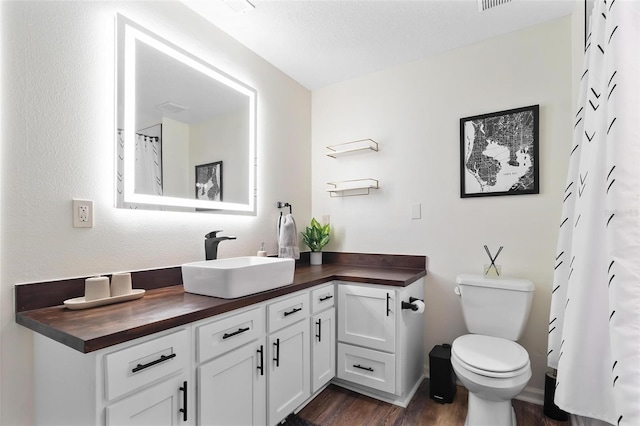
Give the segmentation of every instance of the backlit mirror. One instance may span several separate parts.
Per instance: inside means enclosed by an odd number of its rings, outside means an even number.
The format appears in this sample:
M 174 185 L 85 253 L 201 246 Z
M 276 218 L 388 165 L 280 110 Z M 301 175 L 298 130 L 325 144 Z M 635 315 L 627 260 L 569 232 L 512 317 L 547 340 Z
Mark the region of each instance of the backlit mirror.
M 256 90 L 226 74 L 182 48 L 161 38 L 118 14 L 117 20 L 118 54 L 116 165 L 116 207 L 163 210 L 240 212 L 255 215 L 255 156 Z

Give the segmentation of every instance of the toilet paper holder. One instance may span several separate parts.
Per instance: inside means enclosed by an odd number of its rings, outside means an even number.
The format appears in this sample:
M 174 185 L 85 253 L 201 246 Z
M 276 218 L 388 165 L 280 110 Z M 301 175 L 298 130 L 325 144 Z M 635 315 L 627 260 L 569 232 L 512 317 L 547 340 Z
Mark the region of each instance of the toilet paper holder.
M 401 309 L 410 309 L 416 311 L 420 308 L 416 305 L 412 303 L 416 301 L 420 301 L 425 302 L 422 300 L 414 297 L 410 297 L 408 302 L 402 301 L 401 305 Z

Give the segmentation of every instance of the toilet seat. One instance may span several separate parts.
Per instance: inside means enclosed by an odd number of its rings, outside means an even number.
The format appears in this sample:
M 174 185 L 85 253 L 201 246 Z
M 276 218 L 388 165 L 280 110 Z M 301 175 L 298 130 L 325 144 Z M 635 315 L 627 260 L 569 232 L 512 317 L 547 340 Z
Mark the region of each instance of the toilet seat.
M 530 368 L 530 361 L 527 351 L 517 343 L 503 338 L 481 335 L 470 334 L 458 337 L 452 344 L 452 356 L 461 366 L 470 371 L 480 375 L 497 378 L 515 377 L 524 373 Z

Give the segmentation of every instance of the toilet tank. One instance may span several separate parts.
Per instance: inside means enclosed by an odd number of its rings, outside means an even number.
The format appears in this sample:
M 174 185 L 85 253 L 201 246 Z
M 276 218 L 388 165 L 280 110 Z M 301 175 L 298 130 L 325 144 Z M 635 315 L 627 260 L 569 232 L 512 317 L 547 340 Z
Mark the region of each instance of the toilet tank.
M 471 333 L 505 338 L 514 341 L 519 339 L 525 327 L 530 311 L 534 289 L 533 283 L 525 279 L 503 277 L 499 278 L 487 278 L 483 275 L 461 274 L 456 279 L 457 284 L 456 293 L 460 295 L 463 314 L 467 330 Z

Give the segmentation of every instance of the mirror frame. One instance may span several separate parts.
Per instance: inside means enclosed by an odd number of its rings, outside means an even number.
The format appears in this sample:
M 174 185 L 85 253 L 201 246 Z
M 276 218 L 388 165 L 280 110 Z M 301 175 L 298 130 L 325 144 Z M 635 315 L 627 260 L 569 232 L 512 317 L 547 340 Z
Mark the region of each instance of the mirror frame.
M 122 114 L 116 110 L 116 151 L 119 143 L 118 138 L 119 117 L 123 117 L 124 149 L 123 189 L 121 194 L 119 194 L 116 176 L 116 207 L 187 211 L 256 214 L 256 191 L 257 159 L 256 155 L 257 99 L 257 90 L 200 59 L 188 51 L 145 29 L 124 16 L 117 14 L 116 21 L 116 55 L 116 99 L 116 109 L 123 107 Z M 134 193 L 135 153 L 136 89 L 136 42 L 142 42 L 173 58 L 247 97 L 249 102 L 249 114 L 248 195 L 247 203 L 234 203 Z

